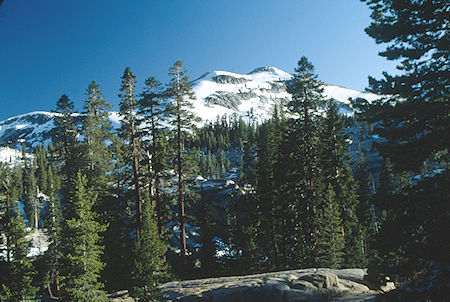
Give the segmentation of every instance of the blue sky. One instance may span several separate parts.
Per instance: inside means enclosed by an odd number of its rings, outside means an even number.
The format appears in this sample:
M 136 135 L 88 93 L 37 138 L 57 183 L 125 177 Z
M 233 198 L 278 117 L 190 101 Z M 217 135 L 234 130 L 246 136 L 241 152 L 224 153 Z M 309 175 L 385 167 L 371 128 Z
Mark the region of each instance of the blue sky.
M 59 0 L 5 0 L 0 8 L 0 120 L 16 115 L 37 110 L 52 110 L 58 98 L 64 93 L 69 95 L 79 110 L 82 106 L 89 81 L 97 80 L 107 100 L 117 110 L 120 77 L 127 65 L 136 73 L 139 88 L 147 76 L 154 76 L 164 83 L 168 79 L 167 70 L 177 60 L 183 60 L 193 80 L 209 70 L 225 70 L 240 73 L 246 73 L 259 66 L 274 66 L 292 73 L 299 58 L 304 55 L 312 61 L 321 80 L 325 82 L 361 90 L 367 86 L 367 75 L 380 76 L 382 71 L 394 72 L 395 63 L 379 57 L 377 52 L 383 49 L 364 33 L 364 29 L 370 22 L 370 10 L 358 0 L 229 0 L 225 1 L 207 0 L 79 0 L 75 1 Z

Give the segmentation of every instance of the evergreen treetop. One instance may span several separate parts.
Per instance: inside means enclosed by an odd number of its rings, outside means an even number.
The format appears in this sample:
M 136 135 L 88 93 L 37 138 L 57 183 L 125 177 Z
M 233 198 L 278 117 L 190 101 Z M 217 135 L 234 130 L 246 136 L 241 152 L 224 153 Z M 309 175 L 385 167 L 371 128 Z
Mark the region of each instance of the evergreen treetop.
M 448 137 L 450 130 L 449 73 L 450 57 L 448 20 L 449 2 L 445 0 L 404 0 L 400 1 L 380 0 L 365 0 L 372 11 L 372 22 L 366 29 L 366 33 L 373 38 L 379 44 L 388 44 L 385 50 L 379 54 L 389 60 L 401 60 L 398 69 L 401 73 L 393 76 L 383 72 L 384 78 L 379 80 L 369 77 L 370 90 L 386 96 L 370 105 L 366 102 L 360 100 L 355 103 L 365 112 L 364 117 L 371 122 L 381 121 L 375 130 L 379 135 L 388 139 L 388 143 L 379 145 L 379 149 L 383 155 L 390 158 L 398 169 L 413 171 L 420 167 L 426 160 L 435 155 L 439 156 L 441 161 L 448 164 L 448 151 L 450 144 Z

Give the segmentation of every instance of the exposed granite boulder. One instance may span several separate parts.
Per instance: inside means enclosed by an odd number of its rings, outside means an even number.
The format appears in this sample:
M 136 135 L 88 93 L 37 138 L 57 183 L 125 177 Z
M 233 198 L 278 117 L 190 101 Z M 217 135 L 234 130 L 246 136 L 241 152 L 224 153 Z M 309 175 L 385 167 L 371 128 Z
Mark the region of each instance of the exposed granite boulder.
M 218 75 L 213 77 L 212 76 L 213 81 L 214 81 L 219 84 L 242 84 L 248 82 L 249 80 L 239 77 L 235 77 L 228 75 Z
M 245 276 L 227 277 L 186 281 L 166 283 L 160 286 L 163 296 L 169 301 L 209 301 L 213 302 L 232 301 L 250 301 L 254 302 L 261 301 L 287 302 L 300 301 L 374 301 L 377 293 L 362 283 L 366 270 L 359 269 L 335 270 L 327 269 L 304 269 Z
M 133 302 L 137 301 L 137 300 L 129 296 L 128 290 L 122 290 L 108 295 L 108 301 L 115 302 Z
M 227 109 L 238 110 L 238 107 L 241 103 L 242 98 L 237 94 L 224 91 L 219 91 L 205 98 L 205 102 L 208 104 L 218 105 L 227 108 Z

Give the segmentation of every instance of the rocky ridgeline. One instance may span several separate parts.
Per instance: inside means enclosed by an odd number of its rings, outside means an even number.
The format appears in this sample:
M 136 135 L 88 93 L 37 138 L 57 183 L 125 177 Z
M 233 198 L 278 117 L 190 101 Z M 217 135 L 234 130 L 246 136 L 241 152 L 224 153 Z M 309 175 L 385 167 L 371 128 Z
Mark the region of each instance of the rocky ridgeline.
M 365 285 L 363 280 L 366 270 L 360 269 L 348 269 L 334 270 L 322 268 L 318 269 L 304 269 L 244 276 L 226 277 L 165 283 L 159 287 L 163 296 L 167 301 L 182 301 L 186 302 L 203 301 L 219 302 L 224 301 L 242 302 L 247 301 L 255 302 L 260 301 L 286 302 L 301 301 L 375 301 L 378 292 L 370 289 Z

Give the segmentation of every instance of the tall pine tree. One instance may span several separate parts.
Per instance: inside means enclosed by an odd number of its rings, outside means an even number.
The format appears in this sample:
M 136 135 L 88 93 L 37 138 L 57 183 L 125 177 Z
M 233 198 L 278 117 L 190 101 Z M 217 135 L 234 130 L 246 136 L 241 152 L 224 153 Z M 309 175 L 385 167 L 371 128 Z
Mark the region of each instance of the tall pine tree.
M 176 140 L 176 157 L 178 181 L 178 192 L 179 220 L 181 232 L 180 236 L 181 256 L 187 256 L 185 221 L 185 204 L 184 163 L 185 148 L 184 143 L 187 137 L 193 134 L 192 132 L 195 127 L 195 122 L 199 120 L 191 110 L 193 106 L 191 100 L 196 98 L 190 84 L 186 69 L 184 67 L 184 63 L 177 60 L 169 70 L 170 81 L 166 92 L 168 97 L 171 98 L 172 102 L 169 110 L 172 118 L 171 122 L 175 129 L 174 129 Z
M 158 228 L 161 235 L 163 232 L 163 223 L 165 205 L 163 203 L 161 187 L 162 180 L 167 158 L 167 140 L 166 135 L 167 129 L 163 126 L 163 121 L 167 114 L 167 105 L 164 101 L 162 88 L 160 83 L 154 77 L 150 77 L 145 80 L 145 85 L 144 90 L 138 103 L 139 129 L 143 138 L 143 145 L 147 160 L 147 174 L 149 193 L 152 202 L 156 203 L 156 213 L 158 220 Z
M 320 135 L 321 165 L 323 168 L 323 175 L 328 195 L 332 194 L 330 190 L 334 191 L 335 196 L 339 209 L 338 214 L 342 224 L 340 227 L 343 235 L 345 244 L 342 265 L 348 267 L 363 267 L 365 262 L 362 246 L 363 241 L 362 234 L 362 230 L 357 215 L 357 207 L 359 203 L 357 192 L 357 185 L 353 177 L 352 171 L 350 167 L 350 157 L 347 152 L 348 148 L 347 136 L 344 132 L 344 119 L 339 113 L 337 105 L 334 100 L 327 100 L 325 107 L 325 114 L 321 122 L 320 129 Z M 331 189 L 327 187 L 331 184 Z
M 98 84 L 93 80 L 89 85 L 86 92 L 87 98 L 84 105 L 84 118 L 82 124 L 82 133 L 84 137 L 83 146 L 84 155 L 83 162 L 85 173 L 88 180 L 88 185 L 92 187 L 99 193 L 103 193 L 106 189 L 107 181 L 107 175 L 110 174 L 112 165 L 111 160 L 112 160 L 110 152 L 107 147 L 106 141 L 111 139 L 111 124 L 108 119 L 108 110 L 112 108 L 105 100 Z
M 138 124 L 135 112 L 137 105 L 135 90 L 136 79 L 130 68 L 127 66 L 122 77 L 122 83 L 119 96 L 121 98 L 120 105 L 121 127 L 119 131 L 119 135 L 124 141 L 125 152 L 124 157 L 127 163 L 131 164 L 132 168 L 132 180 L 131 182 L 134 187 L 134 199 L 136 206 L 136 233 L 139 237 L 142 226 L 142 195 L 140 185 L 140 166 L 141 150 L 139 133 L 137 128 Z
M 323 199 L 322 195 L 324 190 L 320 167 L 319 154 L 318 109 L 323 103 L 323 84 L 318 80 L 313 66 L 306 57 L 301 57 L 291 81 L 287 83 L 287 91 L 292 94 L 292 99 L 288 104 L 288 109 L 291 113 L 296 115 L 292 122 L 291 142 L 293 147 L 289 172 L 293 182 L 291 206 L 295 215 L 292 222 L 291 235 L 295 239 L 293 244 L 298 253 L 294 260 L 296 265 L 307 266 L 316 266 L 318 253 L 318 231 L 319 209 Z
M 78 172 L 75 182 L 75 186 L 71 189 L 70 201 L 74 210 L 73 217 L 66 221 L 63 231 L 63 238 L 62 245 L 63 255 L 62 259 L 61 286 L 62 293 L 66 300 L 73 301 L 107 301 L 106 294 L 103 290 L 104 285 L 99 281 L 100 273 L 104 266 L 101 260 L 101 256 L 103 252 L 103 247 L 99 245 L 100 239 L 99 233 L 105 231 L 105 227 L 97 222 L 95 213 L 93 207 L 97 197 L 93 190 L 87 188 L 87 178 Z
M 158 230 L 158 225 L 152 205 L 148 199 L 143 205 L 143 222 L 142 233 L 137 242 L 134 251 L 134 267 L 132 276 L 133 280 L 132 283 L 134 296 L 138 297 L 140 301 L 155 301 L 159 299 L 158 285 L 168 280 L 168 267 L 166 261 L 165 255 L 167 251 L 167 247 Z
M 371 103 L 360 100 L 354 103 L 363 111 L 362 117 L 370 123 L 376 123 L 374 131 L 387 140 L 377 146 L 382 156 L 389 158 L 392 162 L 395 171 L 409 171 L 418 176 L 421 169 L 427 166 L 436 171 L 418 180 L 412 187 L 404 189 L 390 198 L 388 208 L 392 218 L 381 226 L 380 233 L 387 235 L 379 238 L 381 248 L 379 256 L 386 260 L 391 252 L 403 256 L 400 262 L 383 261 L 384 270 L 403 278 L 428 269 L 431 264 L 445 267 L 449 265 L 449 257 L 445 255 L 449 245 L 441 246 L 448 241 L 440 230 L 448 229 L 448 176 L 450 119 L 449 84 L 448 68 L 450 61 L 448 42 L 448 14 L 450 3 L 444 0 L 409 0 L 399 1 L 377 0 L 366 0 L 367 4 L 372 11 L 372 22 L 366 29 L 366 33 L 379 44 L 384 43 L 387 48 L 379 54 L 389 60 L 400 60 L 399 74 L 394 76 L 384 72 L 384 78 L 377 80 L 369 77 L 370 89 L 386 97 Z M 437 252 L 426 254 L 426 250 Z

